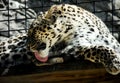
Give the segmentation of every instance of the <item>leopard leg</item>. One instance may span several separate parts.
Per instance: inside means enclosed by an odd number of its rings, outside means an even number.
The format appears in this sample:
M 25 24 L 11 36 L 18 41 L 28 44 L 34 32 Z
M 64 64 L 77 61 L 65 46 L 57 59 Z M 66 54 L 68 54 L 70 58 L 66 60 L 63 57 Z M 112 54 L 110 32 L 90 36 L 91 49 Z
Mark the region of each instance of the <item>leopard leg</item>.
M 96 46 L 90 45 L 92 46 L 69 46 L 65 48 L 62 52 L 67 54 L 67 56 L 71 55 L 75 57 L 73 58 L 77 58 L 81 56 L 85 56 L 83 57 L 87 60 L 89 60 L 93 62 L 102 63 L 106 69 L 108 73 L 109 72 L 111 74 L 115 75 L 119 73 L 120 73 L 120 58 L 119 54 L 116 53 L 112 48 L 105 46 Z
M 114 75 L 118 74 L 119 72 L 120 74 L 120 58 L 119 54 L 116 53 L 112 48 L 103 46 L 95 46 L 93 47 L 88 48 L 90 49 L 86 49 L 86 51 L 84 53 L 85 59 L 89 60 L 93 62 L 98 62 L 102 63 L 108 72 Z

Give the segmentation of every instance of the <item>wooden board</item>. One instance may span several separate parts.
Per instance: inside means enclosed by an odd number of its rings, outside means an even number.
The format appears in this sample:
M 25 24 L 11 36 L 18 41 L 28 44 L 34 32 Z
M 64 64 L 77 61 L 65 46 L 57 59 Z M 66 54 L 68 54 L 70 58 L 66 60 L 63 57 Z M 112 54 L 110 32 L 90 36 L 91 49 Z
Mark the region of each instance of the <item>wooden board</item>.
M 103 66 L 103 65 L 90 62 L 91 61 L 80 60 L 79 61 L 71 62 L 60 64 L 59 64 L 48 66 L 37 67 L 33 65 L 24 65 L 13 67 L 9 72 L 8 76 L 1 76 L 0 79 L 0 83 L 44 83 L 42 82 L 51 83 L 120 83 L 120 74 L 115 76 L 108 73 L 106 71 Z
M 39 83 L 46 82 L 57 83 L 55 82 L 60 83 L 67 83 L 65 82 L 70 83 L 114 83 L 112 82 L 119 83 L 120 81 L 120 75 L 118 75 L 114 76 L 109 74 L 105 71 L 106 70 L 102 68 L 100 69 L 95 69 L 79 70 L 63 71 L 58 71 L 46 73 L 40 73 L 36 74 L 24 75 L 10 76 L 4 77 L 0 77 L 0 83 Z

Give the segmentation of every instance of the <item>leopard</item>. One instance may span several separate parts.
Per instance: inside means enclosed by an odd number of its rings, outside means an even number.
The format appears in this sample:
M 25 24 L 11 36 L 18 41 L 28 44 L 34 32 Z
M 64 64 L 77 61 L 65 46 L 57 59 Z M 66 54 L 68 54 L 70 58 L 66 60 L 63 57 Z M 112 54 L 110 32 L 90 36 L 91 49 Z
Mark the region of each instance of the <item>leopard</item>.
M 54 56 L 62 56 L 65 61 L 71 59 L 77 59 L 81 57 L 84 57 L 85 60 L 88 60 L 95 63 L 102 63 L 105 68 L 107 72 L 113 75 L 117 75 L 120 71 L 120 45 L 119 43 L 111 33 L 107 26 L 105 24 L 102 20 L 92 13 L 82 8 L 75 5 L 67 4 L 58 4 L 60 5 L 55 5 L 51 6 L 49 10 L 45 12 L 43 16 L 38 16 L 33 22 L 28 30 L 27 48 L 32 51 L 34 55 L 37 60 L 44 63 L 45 62 L 49 60 L 49 56 L 53 55 Z M 61 46 L 63 47 L 60 49 L 56 49 L 59 47 L 54 48 L 55 44 L 56 45 Z M 67 58 L 66 60 L 66 57 L 70 57 L 72 58 Z M 51 55 L 51 50 L 53 51 Z M 52 50 L 53 47 L 54 49 Z M 54 51 L 57 50 L 56 52 Z
M 50 59 L 45 63 L 41 63 L 37 60 L 35 58 L 33 52 L 32 53 L 29 49 L 28 51 L 26 44 L 27 40 L 27 34 L 25 33 L 21 33 L 21 34 L 13 36 L 7 39 L 0 42 L 0 74 L 1 76 L 8 75 L 9 72 L 11 67 L 17 66 L 19 65 L 23 65 L 34 64 L 36 66 L 42 66 L 51 65 L 59 63 L 62 63 L 63 61 L 62 57 L 49 57 Z
M 3 69 L 3 71 L 1 75 L 4 75 L 9 72 L 9 70 L 11 66 L 15 66 L 21 64 L 26 64 L 33 63 L 37 66 L 51 65 L 59 63 L 63 63 L 67 61 L 70 61 L 78 59 L 82 57 L 86 60 L 88 60 L 95 63 L 102 63 L 105 68 L 107 72 L 113 75 L 117 75 L 120 71 L 120 56 L 119 58 L 120 50 L 119 52 L 120 45 L 118 41 L 114 38 L 107 27 L 98 17 L 86 10 L 80 7 L 74 5 L 66 4 L 61 4 L 59 5 L 54 5 L 49 8 L 51 9 L 49 9 L 42 14 L 38 15 L 34 21 L 32 23 L 29 29 L 28 28 L 28 33 L 23 33 L 19 35 L 11 37 L 4 41 L 0 41 L 0 70 Z
M 19 35 L 13 36 L 7 39 L 0 42 L 0 70 L 1 70 L 0 74 L 3 75 L 7 74 L 10 68 L 10 67 L 21 64 L 24 62 L 24 65 L 26 63 L 30 63 L 30 61 L 28 59 L 28 55 L 30 55 L 32 54 L 28 51 L 27 50 L 25 44 L 27 35 L 26 37 L 26 34 L 21 34 Z

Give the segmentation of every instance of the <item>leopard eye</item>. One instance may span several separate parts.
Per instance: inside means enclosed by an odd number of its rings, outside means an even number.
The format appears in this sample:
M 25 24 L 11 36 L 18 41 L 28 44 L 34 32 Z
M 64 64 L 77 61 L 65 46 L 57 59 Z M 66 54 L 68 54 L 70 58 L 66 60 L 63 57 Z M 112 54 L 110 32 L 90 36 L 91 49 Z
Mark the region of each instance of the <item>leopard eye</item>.
M 54 23 L 56 21 L 56 17 L 53 15 L 52 14 L 51 18 L 50 18 L 52 23 Z
M 46 43 L 40 43 L 38 44 L 36 49 L 39 50 L 44 50 L 46 47 Z
M 56 13 L 61 14 L 61 11 L 60 10 Z

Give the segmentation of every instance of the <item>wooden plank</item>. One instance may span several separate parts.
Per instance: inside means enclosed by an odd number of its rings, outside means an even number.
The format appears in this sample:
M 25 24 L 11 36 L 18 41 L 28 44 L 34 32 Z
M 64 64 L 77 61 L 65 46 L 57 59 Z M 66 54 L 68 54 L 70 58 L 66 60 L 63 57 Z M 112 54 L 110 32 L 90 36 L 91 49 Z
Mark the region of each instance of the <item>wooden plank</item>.
M 90 82 L 94 83 L 92 82 L 106 83 L 110 83 L 114 82 L 117 83 L 119 81 L 120 83 L 120 75 L 118 75 L 114 76 L 109 74 L 105 71 L 106 70 L 102 68 L 100 69 L 91 69 L 87 70 L 89 69 L 83 70 L 77 70 L 63 71 L 59 71 L 44 73 L 33 74 L 27 75 L 22 75 L 12 76 L 0 77 L 0 83 L 38 83 L 47 82 L 51 82 L 53 83 L 55 82 L 62 83 L 60 82 L 64 83 L 62 82 L 75 83 L 86 83 Z

